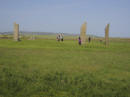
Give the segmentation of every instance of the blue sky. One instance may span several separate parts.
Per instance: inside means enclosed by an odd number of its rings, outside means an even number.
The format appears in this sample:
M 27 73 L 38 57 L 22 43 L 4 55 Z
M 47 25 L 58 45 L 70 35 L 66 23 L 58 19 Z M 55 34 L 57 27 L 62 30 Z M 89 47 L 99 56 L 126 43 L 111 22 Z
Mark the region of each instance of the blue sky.
M 107 23 L 110 23 L 110 36 L 113 37 L 130 37 L 130 0 L 0 0 L 0 32 L 13 31 L 13 23 L 15 22 L 19 24 L 20 24 L 20 30 L 23 31 L 30 31 L 51 32 L 56 32 L 75 33 L 79 33 L 81 25 L 86 21 L 87 23 L 87 34 L 92 34 L 100 36 L 104 36 L 104 30 Z

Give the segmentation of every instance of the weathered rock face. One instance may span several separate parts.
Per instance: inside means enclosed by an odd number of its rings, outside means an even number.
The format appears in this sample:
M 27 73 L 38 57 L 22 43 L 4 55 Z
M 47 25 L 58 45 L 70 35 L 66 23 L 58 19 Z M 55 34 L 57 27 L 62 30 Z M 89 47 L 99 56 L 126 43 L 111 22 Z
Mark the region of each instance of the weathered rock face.
M 109 28 L 110 24 L 107 24 L 106 28 L 105 29 L 105 45 L 108 46 L 109 44 Z
M 80 31 L 80 33 L 81 43 L 84 44 L 86 43 L 86 35 L 87 27 L 87 23 L 85 22 L 86 23 L 82 24 Z
M 14 39 L 15 41 L 19 41 L 19 24 L 14 23 Z

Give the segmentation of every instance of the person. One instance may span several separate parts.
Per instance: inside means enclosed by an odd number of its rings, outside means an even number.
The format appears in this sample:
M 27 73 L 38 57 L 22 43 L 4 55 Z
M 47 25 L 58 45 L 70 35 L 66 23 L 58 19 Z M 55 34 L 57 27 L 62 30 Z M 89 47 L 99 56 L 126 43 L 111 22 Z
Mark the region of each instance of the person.
M 80 46 L 81 44 L 81 39 L 79 35 L 78 42 Z
M 91 41 L 91 37 L 88 38 L 89 44 Z
M 57 37 L 57 41 L 60 41 L 60 35 L 58 33 Z
M 60 37 L 62 42 L 63 42 L 63 32 Z

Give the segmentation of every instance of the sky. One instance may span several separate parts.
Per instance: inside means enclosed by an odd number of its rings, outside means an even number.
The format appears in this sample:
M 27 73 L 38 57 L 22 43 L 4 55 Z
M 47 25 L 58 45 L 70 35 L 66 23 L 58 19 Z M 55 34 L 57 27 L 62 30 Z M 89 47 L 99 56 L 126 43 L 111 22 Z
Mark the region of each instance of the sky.
M 105 27 L 109 22 L 110 24 L 110 37 L 130 37 L 130 0 L 0 0 L 0 32 L 4 32 L 13 31 L 13 23 L 15 22 L 20 25 L 20 31 L 44 32 L 55 32 L 72 33 L 79 34 L 81 25 L 85 22 L 87 22 L 87 34 L 90 34 L 100 36 L 104 36 L 104 31 Z

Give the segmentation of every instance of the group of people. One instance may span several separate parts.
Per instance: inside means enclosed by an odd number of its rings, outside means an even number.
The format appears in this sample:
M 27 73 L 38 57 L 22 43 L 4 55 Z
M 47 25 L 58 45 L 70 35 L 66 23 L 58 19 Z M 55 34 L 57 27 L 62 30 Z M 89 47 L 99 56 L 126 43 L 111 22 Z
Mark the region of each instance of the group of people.
M 64 33 L 61 33 L 57 35 L 57 41 L 62 41 L 63 42 L 64 41 L 63 34 Z
M 80 46 L 82 43 L 80 36 L 79 35 L 78 42 Z M 89 37 L 88 40 L 89 44 L 91 41 L 91 37 Z
M 63 43 L 64 40 L 63 33 L 61 33 L 57 35 L 57 40 L 58 42 L 62 41 Z M 80 46 L 82 44 L 81 37 L 79 35 L 78 42 Z M 88 40 L 89 44 L 91 41 L 91 37 L 89 37 Z

